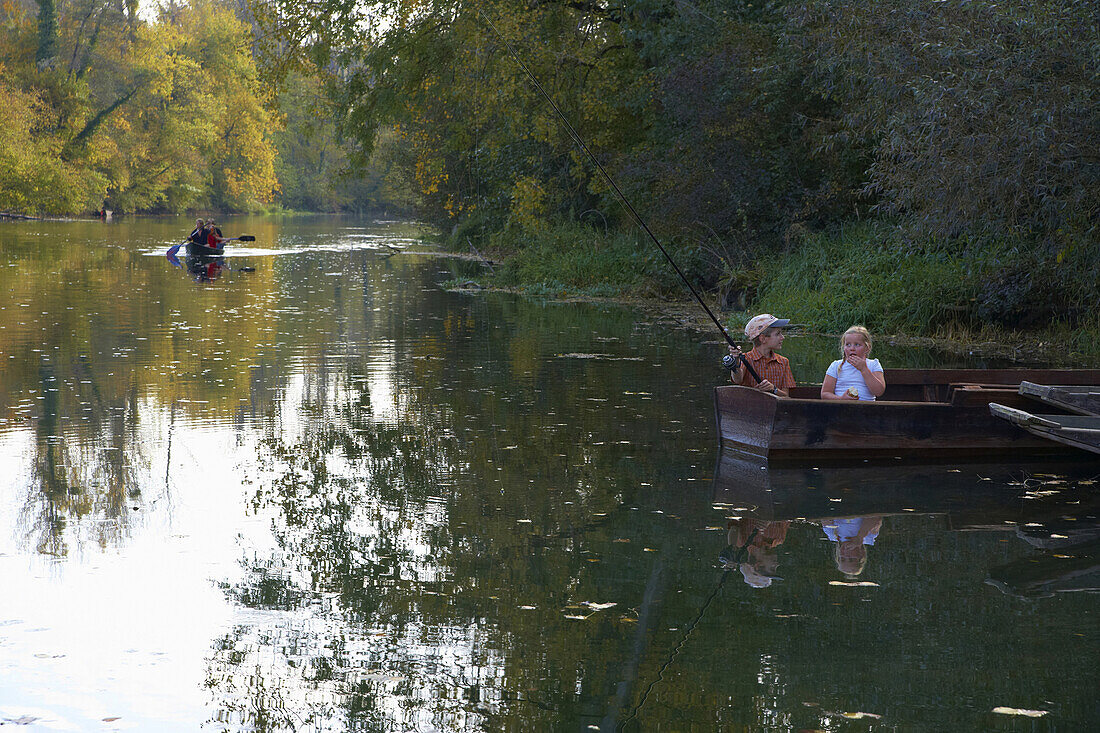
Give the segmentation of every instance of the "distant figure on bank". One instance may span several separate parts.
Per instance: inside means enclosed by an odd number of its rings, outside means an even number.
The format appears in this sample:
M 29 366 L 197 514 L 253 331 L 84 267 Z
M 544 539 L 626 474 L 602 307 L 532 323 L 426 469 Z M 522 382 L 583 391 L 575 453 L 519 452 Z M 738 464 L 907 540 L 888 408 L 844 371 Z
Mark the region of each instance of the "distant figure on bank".
M 885 374 L 878 360 L 868 358 L 872 347 L 872 338 L 868 330 L 862 326 L 856 325 L 849 328 L 842 336 L 840 342 L 841 359 L 833 362 L 828 368 L 823 381 L 820 395 L 823 400 L 857 400 L 872 401 L 884 394 L 886 387 Z
M 874 544 L 882 525 L 882 517 L 872 516 L 822 520 L 823 531 L 828 539 L 835 543 L 833 550 L 835 564 L 838 570 L 850 579 L 859 576 L 865 568 L 867 559 L 867 547 Z
M 736 366 L 730 369 L 732 382 L 738 385 L 749 386 L 784 397 L 788 396 L 789 390 L 795 383 L 788 359 L 774 352 L 781 350 L 784 337 L 782 329 L 789 325 L 789 319 L 778 319 L 770 314 L 761 314 L 750 319 L 744 329 L 746 338 L 752 341 L 754 348 L 747 354 L 742 354 L 739 347 L 730 346 L 729 350 L 730 356 L 736 359 Z M 759 378 L 759 382 L 745 366 L 744 361 L 748 362 Z

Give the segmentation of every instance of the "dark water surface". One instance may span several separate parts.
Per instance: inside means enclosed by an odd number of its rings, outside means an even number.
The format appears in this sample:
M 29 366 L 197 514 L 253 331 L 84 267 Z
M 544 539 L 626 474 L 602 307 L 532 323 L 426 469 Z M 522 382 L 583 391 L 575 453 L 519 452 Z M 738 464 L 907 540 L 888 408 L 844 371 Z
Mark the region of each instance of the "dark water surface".
M 1098 510 L 1094 466 L 855 467 L 777 470 L 719 460 L 710 399 L 722 347 L 615 306 L 541 303 L 505 295 L 449 292 L 441 284 L 474 273 L 472 263 L 422 254 L 413 225 L 322 219 L 226 221 L 225 232 L 257 235 L 218 263 L 168 262 L 163 251 L 189 230 L 190 221 L 0 223 L 0 720 L 44 730 L 905 730 L 1089 731 L 1098 725 Z M 836 350 L 831 340 L 791 337 L 785 348 L 801 381 L 817 381 Z M 886 367 L 944 364 L 939 355 L 875 346 Z

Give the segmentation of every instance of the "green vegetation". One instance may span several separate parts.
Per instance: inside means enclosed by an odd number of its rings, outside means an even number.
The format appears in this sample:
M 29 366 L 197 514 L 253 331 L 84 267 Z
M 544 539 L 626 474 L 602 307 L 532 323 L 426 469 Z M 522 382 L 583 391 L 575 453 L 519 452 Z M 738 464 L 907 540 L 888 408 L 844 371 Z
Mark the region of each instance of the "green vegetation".
M 1095 150 L 1100 149 L 1100 39 L 1091 2 L 1059 1 L 985 3 L 831 0 L 636 2 L 382 0 L 364 16 L 333 0 L 305 6 L 285 0 L 256 11 L 272 59 L 335 64 L 346 71 L 331 83 L 344 114 L 342 130 L 368 151 L 388 133 L 398 139 L 398 166 L 417 189 L 420 216 L 437 225 L 457 249 L 473 244 L 507 261 L 495 282 L 548 293 L 668 294 L 670 269 L 636 231 L 612 191 L 526 74 L 528 68 L 653 229 L 676 254 L 696 286 L 736 309 L 772 307 L 832 329 L 860 320 L 873 328 L 916 332 L 1086 327 L 1097 321 L 1095 272 L 1100 191 Z M 335 32 L 320 42 L 301 44 L 321 24 Z
M 1093 3 L 1082 0 L 1009 0 L 999 3 L 833 0 L 576 2 L 572 0 L 387 0 L 351 5 L 341 0 L 251 2 L 247 12 L 209 0 L 167 6 L 153 24 L 102 0 L 41 4 L 37 19 L 9 4 L 0 13 L 8 33 L 0 46 L 0 209 L 72 211 L 108 200 L 121 210 L 174 211 L 191 208 L 412 211 L 458 250 L 474 246 L 506 261 L 498 282 L 550 292 L 661 294 L 684 292 L 527 73 L 536 79 L 698 287 L 733 309 L 772 307 L 833 327 L 857 319 L 878 330 L 1087 328 L 1098 321 L 1095 271 L 1100 211 L 1100 36 Z
M 355 174 L 351 146 L 338 141 L 332 108 L 318 73 L 287 74 L 280 92 L 261 71 L 254 53 L 254 29 L 246 12 L 236 5 L 208 0 L 163 5 L 154 21 L 137 16 L 138 3 L 92 0 L 58 3 L 40 0 L 37 17 L 21 1 L 0 3 L 0 212 L 31 214 L 79 214 L 106 208 L 119 213 L 177 213 L 189 210 L 248 212 L 277 207 L 327 209 L 407 209 L 407 198 L 396 174 L 380 180 L 385 170 Z

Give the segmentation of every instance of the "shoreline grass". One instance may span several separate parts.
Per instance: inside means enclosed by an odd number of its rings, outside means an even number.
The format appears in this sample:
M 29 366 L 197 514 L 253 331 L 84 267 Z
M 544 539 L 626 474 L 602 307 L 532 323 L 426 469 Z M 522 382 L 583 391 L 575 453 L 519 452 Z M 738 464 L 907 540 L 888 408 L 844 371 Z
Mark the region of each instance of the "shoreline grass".
M 744 295 L 746 310 L 719 314 L 735 334 L 751 313 L 772 312 L 812 327 L 815 332 L 839 334 L 852 324 L 864 324 L 876 334 L 949 346 L 960 352 L 973 345 L 1017 361 L 1100 363 L 1100 284 L 1094 274 L 1100 270 L 1100 248 L 1083 244 L 1055 249 L 1023 241 L 914 241 L 903 224 L 875 221 L 806 237 L 787 252 L 771 256 L 762 268 L 760 260 L 745 280 L 756 285 Z M 629 233 L 606 232 L 578 224 L 563 224 L 520 236 L 497 233 L 483 245 L 498 264 L 494 272 L 475 279 L 482 286 L 504 288 L 537 297 L 688 301 L 686 289 L 659 252 Z M 706 286 L 709 264 L 701 251 L 678 247 L 671 254 L 709 303 L 715 300 L 713 289 Z

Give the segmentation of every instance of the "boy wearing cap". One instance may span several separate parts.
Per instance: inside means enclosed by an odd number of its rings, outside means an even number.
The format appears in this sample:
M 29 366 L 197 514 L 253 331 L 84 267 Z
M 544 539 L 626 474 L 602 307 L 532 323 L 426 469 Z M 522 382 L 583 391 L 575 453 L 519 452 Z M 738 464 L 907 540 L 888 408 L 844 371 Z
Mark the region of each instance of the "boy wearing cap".
M 776 353 L 782 346 L 784 335 L 782 329 L 789 325 L 789 319 L 778 319 L 770 314 L 762 314 L 754 317 L 745 325 L 745 336 L 753 342 L 754 348 L 747 354 L 741 355 L 740 349 L 734 346 L 730 346 L 730 354 L 736 358 L 740 355 L 753 369 L 760 378 L 759 383 L 744 365 L 740 358 L 737 362 L 737 368 L 731 370 L 731 377 L 734 384 L 754 387 L 784 397 L 788 396 L 788 391 L 795 383 L 788 359 Z

